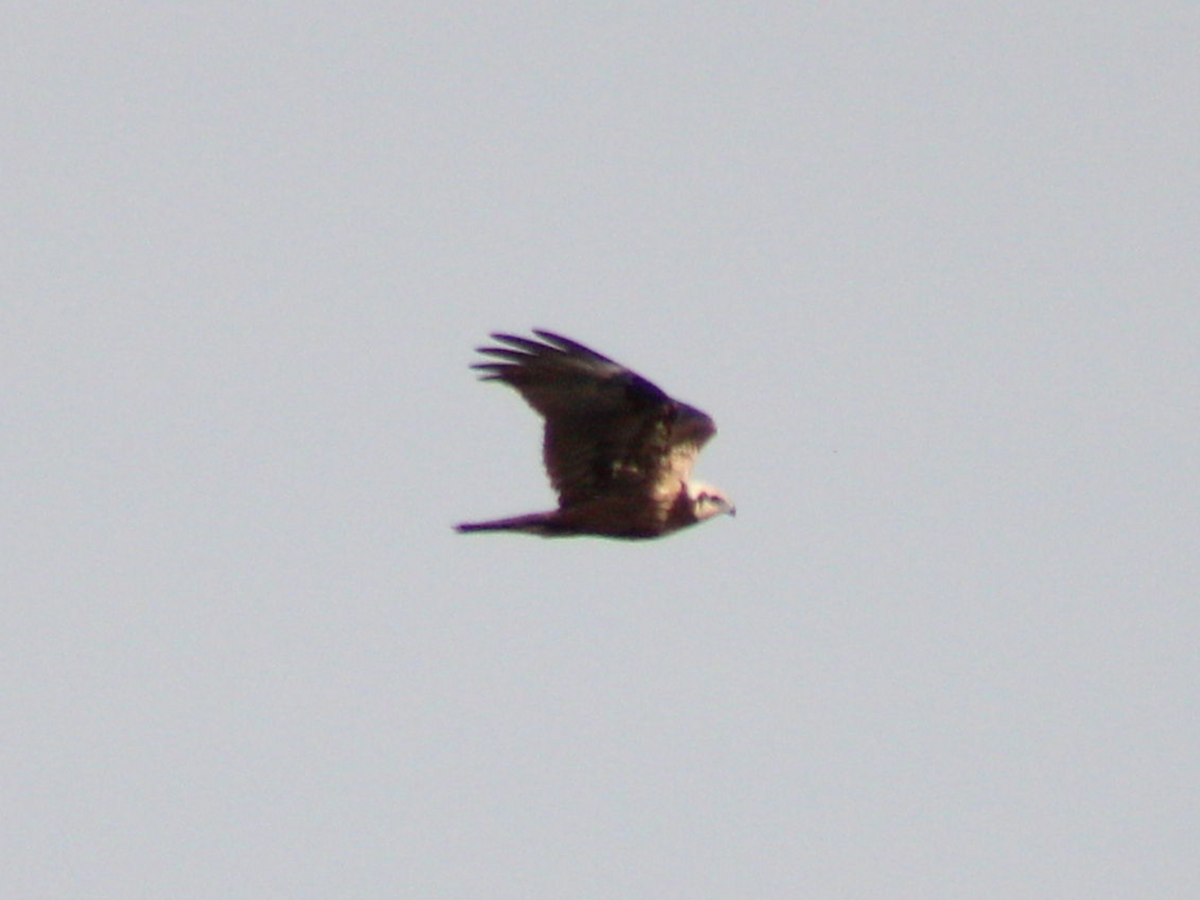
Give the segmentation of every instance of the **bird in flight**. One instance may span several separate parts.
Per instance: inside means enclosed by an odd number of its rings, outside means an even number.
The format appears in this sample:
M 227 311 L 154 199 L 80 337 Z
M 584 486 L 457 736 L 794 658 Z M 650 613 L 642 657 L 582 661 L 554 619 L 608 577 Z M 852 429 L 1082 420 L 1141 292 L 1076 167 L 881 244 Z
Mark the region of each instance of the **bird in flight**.
M 556 510 L 456 526 L 459 532 L 508 531 L 551 537 L 585 535 L 630 539 L 657 538 L 723 513 L 734 515 L 734 506 L 720 490 L 689 479 L 696 455 L 717 430 L 712 419 L 702 411 L 674 399 L 646 379 L 618 363 L 568 338 L 543 330 L 534 330 L 537 340 L 498 332 L 490 337 L 506 345 L 477 348 L 490 359 L 472 365 L 483 373 L 482 380 L 496 380 L 511 386 L 545 419 L 543 462 L 560 502 Z

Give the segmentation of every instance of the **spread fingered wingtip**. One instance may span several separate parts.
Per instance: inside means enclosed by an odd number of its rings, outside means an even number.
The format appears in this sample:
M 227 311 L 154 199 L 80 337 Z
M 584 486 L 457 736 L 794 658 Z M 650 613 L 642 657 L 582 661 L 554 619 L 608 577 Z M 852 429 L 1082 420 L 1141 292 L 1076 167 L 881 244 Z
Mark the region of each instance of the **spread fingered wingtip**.
M 544 344 L 525 337 L 504 333 L 491 333 L 490 336 L 495 340 L 511 345 L 526 353 L 534 353 L 545 352 L 549 348 Z M 504 350 L 510 353 L 518 352 L 504 348 L 479 348 L 484 352 L 493 352 L 493 350 Z
M 533 333 L 547 342 L 555 346 L 559 351 L 590 357 L 601 362 L 613 363 L 613 360 L 578 342 L 551 331 L 540 329 L 533 329 Z

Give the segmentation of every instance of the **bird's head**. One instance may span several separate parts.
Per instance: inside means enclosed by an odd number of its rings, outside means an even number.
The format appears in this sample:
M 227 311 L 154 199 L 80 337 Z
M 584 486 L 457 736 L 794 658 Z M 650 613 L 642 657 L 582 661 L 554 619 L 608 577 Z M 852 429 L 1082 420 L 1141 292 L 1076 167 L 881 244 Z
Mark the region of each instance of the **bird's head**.
M 720 514 L 736 515 L 736 509 L 731 500 L 721 490 L 706 484 L 694 482 L 687 485 L 688 494 L 692 502 L 693 511 L 697 521 L 702 521 Z

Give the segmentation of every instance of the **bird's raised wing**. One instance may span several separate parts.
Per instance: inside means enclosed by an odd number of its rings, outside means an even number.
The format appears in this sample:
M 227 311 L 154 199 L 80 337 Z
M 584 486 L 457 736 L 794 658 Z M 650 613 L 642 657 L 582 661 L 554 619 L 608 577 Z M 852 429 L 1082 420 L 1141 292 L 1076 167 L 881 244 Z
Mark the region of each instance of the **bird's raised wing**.
M 499 380 L 514 387 L 545 420 L 543 459 L 551 481 L 564 507 L 609 494 L 646 495 L 648 499 L 677 487 L 676 481 L 686 481 L 699 450 L 716 432 L 714 421 L 701 411 L 672 399 L 654 384 L 616 362 L 572 340 L 547 331 L 534 330 L 537 340 L 506 334 L 491 335 L 508 347 L 481 347 L 478 351 L 499 360 L 474 364 L 486 380 Z

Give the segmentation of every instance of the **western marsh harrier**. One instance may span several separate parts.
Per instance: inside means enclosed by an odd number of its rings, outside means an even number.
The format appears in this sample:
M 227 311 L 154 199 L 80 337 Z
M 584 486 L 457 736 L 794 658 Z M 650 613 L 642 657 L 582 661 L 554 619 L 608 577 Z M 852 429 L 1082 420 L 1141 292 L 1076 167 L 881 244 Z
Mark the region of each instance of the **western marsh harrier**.
M 543 460 L 552 485 L 559 495 L 558 510 L 456 526 L 459 532 L 496 531 L 520 532 L 550 537 L 584 535 L 637 539 L 662 536 L 722 513 L 734 514 L 734 507 L 720 491 L 689 479 L 696 455 L 717 430 L 709 415 L 672 398 L 642 376 L 576 342 L 548 331 L 534 330 L 538 340 L 498 333 L 490 337 L 509 346 L 477 348 L 492 359 L 472 365 L 483 372 L 482 380 L 497 380 L 514 387 L 545 420 Z

